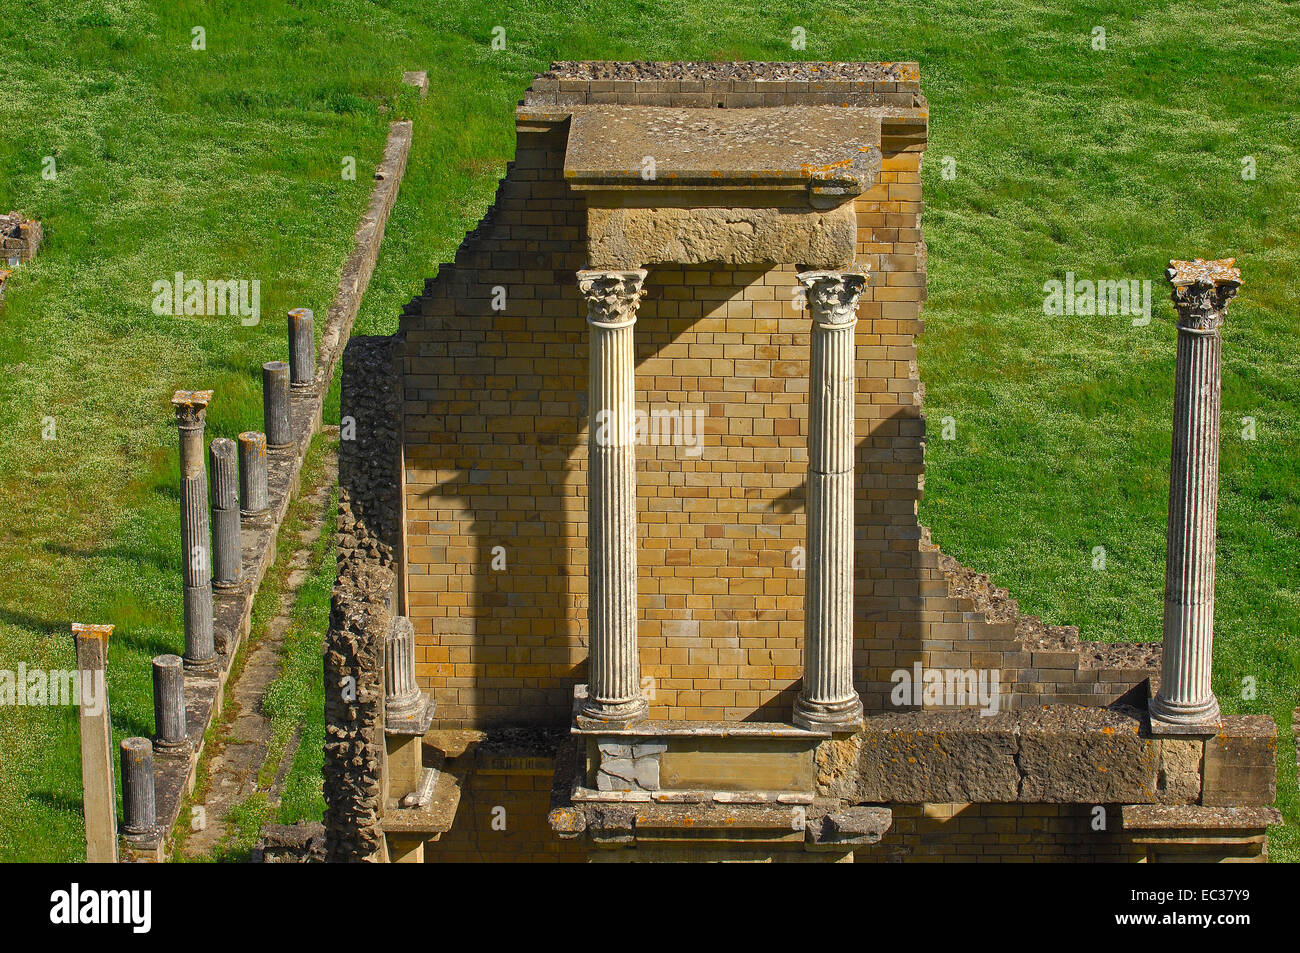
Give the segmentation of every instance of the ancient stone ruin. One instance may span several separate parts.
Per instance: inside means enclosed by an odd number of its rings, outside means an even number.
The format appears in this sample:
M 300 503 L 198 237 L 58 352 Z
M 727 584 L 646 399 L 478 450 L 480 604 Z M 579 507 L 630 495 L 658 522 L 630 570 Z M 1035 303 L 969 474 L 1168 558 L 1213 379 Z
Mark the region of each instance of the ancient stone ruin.
M 40 222 L 26 218 L 18 212 L 12 211 L 7 214 L 0 214 L 0 299 L 3 298 L 5 284 L 13 269 L 31 260 L 36 255 L 44 236 Z
M 1083 643 L 1075 631 L 1022 616 L 1006 592 L 940 552 L 918 521 L 926 431 L 915 352 L 927 282 L 920 172 L 930 118 L 915 63 L 559 63 L 536 79 L 516 111 L 517 149 L 490 211 L 404 312 L 397 335 L 353 338 L 344 357 L 339 571 L 326 654 L 326 858 L 332 860 L 1136 860 L 1261 858 L 1274 797 L 1275 725 L 1266 717 L 1222 717 L 1208 699 L 1213 566 L 1207 460 L 1217 457 L 1218 324 L 1240 279 L 1230 263 L 1173 263 L 1170 275 L 1180 316 L 1174 481 L 1180 511 L 1172 515 L 1163 679 L 1160 646 Z

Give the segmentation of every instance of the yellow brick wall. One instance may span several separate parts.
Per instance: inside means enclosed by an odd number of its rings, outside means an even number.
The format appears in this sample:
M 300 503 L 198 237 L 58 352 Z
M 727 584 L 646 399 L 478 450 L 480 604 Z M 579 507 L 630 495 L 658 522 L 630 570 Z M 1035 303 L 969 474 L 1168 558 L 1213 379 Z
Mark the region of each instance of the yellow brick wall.
M 584 208 L 562 179 L 564 129 L 549 133 L 520 132 L 518 151 L 492 211 L 402 319 L 407 340 L 405 442 L 408 613 L 417 628 L 419 679 L 437 696 L 443 726 L 564 722 L 569 714 L 571 685 L 586 678 L 586 444 L 587 326 L 574 274 L 584 263 Z M 804 544 L 809 317 L 796 307 L 794 264 L 776 268 L 652 266 L 636 325 L 638 408 L 704 412 L 702 453 L 680 446 L 638 446 L 639 634 L 642 666 L 654 718 L 788 720 L 801 671 L 803 573 L 791 567 L 796 547 Z M 926 263 L 920 237 L 920 151 L 886 155 L 877 185 L 857 200 L 861 259 L 873 275 L 858 309 L 857 601 L 856 658 L 859 687 L 869 711 L 886 708 L 890 672 L 919 659 L 932 625 L 965 627 L 960 607 L 947 593 L 933 553 L 921 552 L 915 513 L 924 461 L 915 354 Z M 505 572 L 490 568 L 496 546 L 504 547 Z M 491 309 L 497 287 L 506 289 L 506 310 Z
M 1120 829 L 1120 814 L 1118 805 L 1105 806 L 1104 829 L 1095 829 L 1095 806 L 1070 804 L 953 804 L 893 805 L 893 824 L 880 843 L 857 851 L 854 862 L 990 862 L 1001 863 L 1057 861 L 1137 862 L 1145 858 L 1145 847 L 1133 845 Z

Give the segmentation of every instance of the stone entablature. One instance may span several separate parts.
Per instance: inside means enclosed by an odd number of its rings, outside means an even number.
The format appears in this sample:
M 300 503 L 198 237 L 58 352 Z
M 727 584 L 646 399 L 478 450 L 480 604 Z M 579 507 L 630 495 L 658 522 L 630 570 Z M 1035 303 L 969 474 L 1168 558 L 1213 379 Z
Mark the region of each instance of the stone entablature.
M 653 62 L 634 63 L 591 61 L 554 63 L 549 71 L 536 77 L 521 104 L 525 107 L 607 104 L 707 108 L 752 108 L 791 105 L 880 106 L 910 107 L 925 106 L 919 83 L 919 68 L 916 63 L 774 62 L 729 63 Z

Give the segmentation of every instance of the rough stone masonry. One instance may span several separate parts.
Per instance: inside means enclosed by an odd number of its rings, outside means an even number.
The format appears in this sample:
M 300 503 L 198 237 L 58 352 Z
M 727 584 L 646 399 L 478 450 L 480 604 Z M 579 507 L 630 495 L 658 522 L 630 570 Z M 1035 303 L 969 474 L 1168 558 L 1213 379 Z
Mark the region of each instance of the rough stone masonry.
M 490 211 L 404 312 L 396 336 L 354 342 L 344 359 L 343 417 L 356 419 L 358 440 L 341 444 L 340 576 L 327 655 L 327 687 L 352 677 L 361 696 L 327 703 L 327 849 L 331 856 L 399 860 L 947 860 L 1260 858 L 1272 809 L 1274 728 L 1268 719 L 1223 718 L 1188 736 L 1152 737 L 1146 704 L 1158 682 L 1159 645 L 1103 646 L 1021 614 L 1006 592 L 940 553 L 918 521 L 926 431 L 916 353 L 926 281 L 921 172 L 930 116 L 915 63 L 557 63 L 534 81 L 516 111 L 517 148 Z M 403 791 L 384 767 L 379 672 L 392 613 L 413 624 L 417 683 L 438 703 L 421 755 L 434 789 Z M 974 696 L 894 699 L 899 673 L 986 674 L 1000 704 L 991 718 Z M 702 420 L 700 440 L 686 439 L 683 421 Z
M 7 214 L 0 214 L 0 299 L 3 299 L 5 283 L 14 269 L 34 258 L 43 240 L 43 231 L 40 222 L 26 218 L 17 211 L 12 211 Z

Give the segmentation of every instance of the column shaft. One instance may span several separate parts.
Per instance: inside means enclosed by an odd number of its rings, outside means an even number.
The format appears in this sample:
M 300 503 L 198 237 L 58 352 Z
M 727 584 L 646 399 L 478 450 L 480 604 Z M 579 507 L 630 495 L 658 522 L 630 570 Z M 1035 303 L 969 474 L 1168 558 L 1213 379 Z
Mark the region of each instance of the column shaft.
M 864 273 L 812 272 L 799 274 L 813 318 L 810 342 L 809 463 L 807 482 L 807 521 L 804 674 L 794 713 L 794 723 L 809 729 L 847 731 L 861 725 L 863 708 L 853 683 L 855 376 L 855 307 L 868 279 Z
M 184 657 L 186 667 L 206 672 L 215 669 L 216 659 L 213 626 L 211 541 L 208 505 L 209 494 L 203 442 L 206 407 L 212 396 L 212 391 L 187 392 L 177 391 L 172 401 L 176 411 L 180 443 L 181 498 L 181 526 L 184 618 L 186 647 Z
M 209 449 L 212 494 L 213 584 L 216 588 L 225 589 L 236 587 L 240 581 L 242 566 L 241 529 L 237 489 L 238 482 L 236 442 L 227 438 L 217 438 L 211 442 Z
M 579 272 L 579 285 L 589 305 L 590 349 L 589 398 L 589 686 L 584 715 L 606 721 L 629 721 L 646 716 L 647 705 L 641 691 L 637 633 L 637 560 L 635 422 L 635 357 L 633 331 L 645 270 L 625 272 Z
M 414 632 L 411 620 L 399 616 L 394 618 L 385 642 L 385 712 L 388 717 L 404 716 L 413 713 L 423 704 L 423 696 L 416 682 L 414 648 Z
M 241 513 L 246 516 L 258 515 L 269 508 L 269 496 L 267 442 L 265 435 L 259 432 L 246 431 L 239 434 L 239 466 Z
M 1221 325 L 1227 306 L 1240 284 L 1240 274 L 1230 259 L 1217 262 L 1171 262 L 1166 275 L 1174 286 L 1174 302 L 1179 314 L 1170 480 L 1161 686 L 1149 705 L 1154 730 L 1202 729 L 1219 721 L 1219 707 L 1212 689 L 1212 663 L 1220 427 L 1221 373 Z
M 123 800 L 123 833 L 130 835 L 146 835 L 152 833 L 156 827 L 156 797 L 152 743 L 148 739 L 140 737 L 130 737 L 123 740 L 120 745 Z

